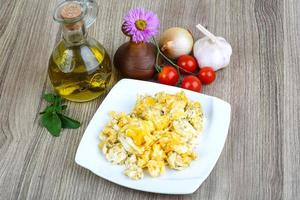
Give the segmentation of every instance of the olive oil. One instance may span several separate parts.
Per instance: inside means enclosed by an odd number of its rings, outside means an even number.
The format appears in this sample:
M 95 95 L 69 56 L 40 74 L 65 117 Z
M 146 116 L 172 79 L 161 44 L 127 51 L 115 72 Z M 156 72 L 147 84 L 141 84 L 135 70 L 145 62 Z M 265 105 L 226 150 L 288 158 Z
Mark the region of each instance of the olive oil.
M 110 86 L 110 81 L 112 73 L 112 68 L 110 59 L 105 50 L 98 42 L 91 38 L 88 38 L 88 41 L 84 44 L 77 46 L 67 47 L 64 41 L 61 41 L 55 49 L 50 57 L 48 70 L 49 76 L 55 91 L 64 98 L 71 101 L 82 102 L 91 100 L 103 94 Z
M 113 73 L 113 69 L 110 58 L 103 46 L 93 38 L 87 36 L 86 27 L 90 26 L 95 21 L 97 10 L 92 11 L 98 7 L 92 3 L 95 2 L 77 1 L 66 1 L 59 4 L 54 15 L 55 20 L 62 24 L 63 36 L 62 40 L 58 44 L 53 51 L 49 59 L 48 74 L 54 89 L 60 96 L 70 101 L 81 102 L 89 101 L 98 97 L 104 93 L 110 88 L 112 84 L 111 82 Z

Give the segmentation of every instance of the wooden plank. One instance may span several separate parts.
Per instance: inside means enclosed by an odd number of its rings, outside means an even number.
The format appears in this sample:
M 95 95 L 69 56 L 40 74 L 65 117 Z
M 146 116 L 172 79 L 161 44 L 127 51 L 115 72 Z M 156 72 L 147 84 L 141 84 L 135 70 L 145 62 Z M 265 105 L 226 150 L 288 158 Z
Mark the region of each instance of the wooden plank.
M 300 33 L 300 21 L 299 19 L 300 15 L 299 11 L 300 7 L 300 1 L 290 0 L 292 1 L 284 1 L 284 51 L 284 79 L 283 83 L 284 87 L 284 94 L 283 92 L 284 100 L 283 104 L 284 112 L 284 130 L 281 132 L 284 133 L 283 142 L 283 150 L 284 180 L 283 195 L 284 199 L 300 199 L 300 192 L 299 188 L 300 182 L 300 177 L 299 173 L 300 165 L 300 103 L 300 70 L 299 66 L 300 60 L 300 49 L 299 45 Z

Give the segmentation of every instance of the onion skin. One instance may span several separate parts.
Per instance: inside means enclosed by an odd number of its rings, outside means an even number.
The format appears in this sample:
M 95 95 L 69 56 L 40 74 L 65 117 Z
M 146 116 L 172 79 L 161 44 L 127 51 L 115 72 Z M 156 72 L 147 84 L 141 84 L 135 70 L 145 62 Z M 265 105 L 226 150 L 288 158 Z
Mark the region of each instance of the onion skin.
M 155 71 L 155 67 L 156 53 L 157 51 L 155 46 L 151 43 L 136 43 L 131 41 L 125 43 L 119 47 L 114 56 L 114 63 L 115 67 L 119 70 L 124 77 L 129 78 L 145 80 L 148 80 L 153 77 Z
M 190 54 L 193 48 L 193 44 L 194 42 L 193 37 L 189 31 L 183 28 L 177 27 L 172 27 L 174 28 L 170 28 L 163 32 L 160 38 L 159 44 L 162 51 L 166 56 L 172 59 L 176 59 L 181 56 Z

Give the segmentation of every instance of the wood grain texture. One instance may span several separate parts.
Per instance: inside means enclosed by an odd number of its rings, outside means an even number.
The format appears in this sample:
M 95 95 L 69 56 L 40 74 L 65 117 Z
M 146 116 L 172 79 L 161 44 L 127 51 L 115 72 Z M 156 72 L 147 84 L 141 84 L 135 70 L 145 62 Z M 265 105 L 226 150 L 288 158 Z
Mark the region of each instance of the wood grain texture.
M 284 177 L 283 181 L 284 185 L 283 192 L 283 197 L 286 199 L 295 199 L 299 198 L 300 177 L 299 173 L 300 159 L 300 91 L 300 70 L 299 66 L 300 60 L 300 50 L 299 46 L 300 30 L 300 23 L 299 16 L 300 2 L 292 0 L 293 1 L 285 1 L 284 6 L 284 12 L 285 16 L 284 21 L 284 77 L 283 83 L 284 87 L 284 106 L 283 104 L 284 112 L 283 118 L 284 120 L 283 128 L 284 126 L 284 136 L 283 140 L 284 142 L 282 156 L 283 154 L 284 173 Z
M 47 75 L 48 58 L 61 33 L 58 25 L 53 22 L 52 13 L 57 1 L 35 0 L 0 0 L 0 156 L 0 199 L 141 199 L 176 199 L 180 200 L 201 199 L 300 199 L 300 138 L 299 134 L 300 124 L 300 42 L 300 2 L 296 0 L 249 0 L 245 1 L 227 0 L 220 1 L 214 0 L 138 0 L 109 1 L 97 0 L 100 10 L 97 22 L 89 29 L 89 33 L 103 44 L 112 56 L 118 47 L 127 40 L 120 31 L 121 19 L 130 8 L 144 7 L 157 12 L 161 20 L 161 30 L 174 26 L 182 26 L 190 29 L 196 38 L 202 36 L 195 28 L 196 23 L 201 23 L 217 35 L 223 36 L 232 44 L 233 52 L 230 66 L 219 72 L 215 83 L 204 88 L 203 93 L 219 97 L 229 102 L 232 106 L 232 119 L 228 137 L 219 161 L 208 178 L 194 194 L 182 196 L 159 195 L 131 190 L 106 181 L 75 164 L 74 159 L 77 147 L 87 125 L 97 108 L 101 104 L 102 98 L 84 104 L 68 102 L 69 115 L 82 121 L 82 127 L 77 130 L 65 130 L 60 138 L 52 138 L 39 124 L 39 113 L 45 105 L 41 100 L 41 95 L 46 91 L 52 91 Z

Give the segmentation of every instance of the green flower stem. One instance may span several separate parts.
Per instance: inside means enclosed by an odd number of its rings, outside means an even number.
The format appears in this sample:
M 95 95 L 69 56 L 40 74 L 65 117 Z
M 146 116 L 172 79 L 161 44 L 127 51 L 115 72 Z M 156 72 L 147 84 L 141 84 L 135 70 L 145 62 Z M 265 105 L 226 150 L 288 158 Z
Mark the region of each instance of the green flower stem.
M 157 53 L 156 55 L 155 68 L 157 72 L 161 72 L 162 69 L 161 68 L 159 64 L 158 63 L 159 55 L 161 54 Z

